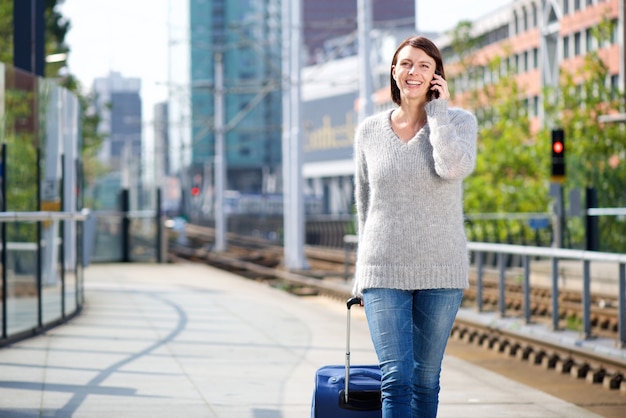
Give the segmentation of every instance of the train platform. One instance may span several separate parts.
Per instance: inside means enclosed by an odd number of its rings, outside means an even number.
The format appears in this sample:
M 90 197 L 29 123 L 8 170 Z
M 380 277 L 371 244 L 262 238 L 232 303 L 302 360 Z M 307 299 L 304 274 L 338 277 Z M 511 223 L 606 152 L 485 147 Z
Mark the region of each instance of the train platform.
M 125 417 L 246 418 L 300 418 L 309 416 L 316 369 L 327 364 L 344 364 L 346 305 L 323 297 L 299 297 L 243 277 L 202 264 L 182 263 L 178 264 L 114 264 L 92 265 L 85 270 L 86 305 L 80 316 L 46 333 L 0 349 L 0 418 L 50 417 L 65 418 Z M 447 354 L 443 367 L 439 418 L 599 417 L 589 411 Z M 354 364 L 375 363 L 375 357 L 362 308 L 353 310 L 351 359 Z

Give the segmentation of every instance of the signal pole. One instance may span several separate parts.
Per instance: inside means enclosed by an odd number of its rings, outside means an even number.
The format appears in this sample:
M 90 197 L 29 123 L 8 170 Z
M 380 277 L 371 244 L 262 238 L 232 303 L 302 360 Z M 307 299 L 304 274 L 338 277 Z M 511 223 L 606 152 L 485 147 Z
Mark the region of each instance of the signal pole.
M 541 23 L 540 28 L 541 37 L 540 42 L 540 63 L 542 87 L 552 87 L 555 91 L 551 97 L 542 96 L 542 104 L 540 112 L 540 117 L 544 125 L 553 129 L 553 121 L 549 120 L 544 110 L 546 107 L 546 100 L 556 100 L 559 94 L 558 90 L 558 83 L 560 67 L 560 57 L 558 53 L 558 49 L 560 25 L 560 18 L 563 14 L 559 2 L 550 1 L 545 2 L 540 12 L 540 19 Z M 562 182 L 565 177 L 552 175 L 550 184 L 549 195 L 555 199 L 553 209 L 553 230 L 554 234 L 553 247 L 560 248 L 563 246 L 563 232 L 565 227 L 563 189 Z M 552 22 L 552 16 L 557 16 L 556 21 Z
M 551 176 L 550 195 L 555 198 L 554 217 L 553 227 L 554 233 L 553 247 L 558 248 L 562 248 L 564 243 L 563 237 L 565 228 L 565 213 L 563 193 L 563 184 L 565 180 L 566 169 L 565 160 L 565 137 L 563 129 L 553 129 L 551 133 Z

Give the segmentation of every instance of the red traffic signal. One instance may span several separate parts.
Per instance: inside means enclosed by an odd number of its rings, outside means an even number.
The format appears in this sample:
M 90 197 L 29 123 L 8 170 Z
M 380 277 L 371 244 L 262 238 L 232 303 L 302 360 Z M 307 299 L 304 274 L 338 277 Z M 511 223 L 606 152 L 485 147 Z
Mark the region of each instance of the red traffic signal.
M 196 185 L 194 185 L 191 189 L 191 196 L 197 197 L 200 193 L 200 187 Z
M 551 175 L 551 180 L 554 182 L 563 182 L 565 178 L 565 154 L 564 131 L 561 129 L 552 130 L 552 142 Z

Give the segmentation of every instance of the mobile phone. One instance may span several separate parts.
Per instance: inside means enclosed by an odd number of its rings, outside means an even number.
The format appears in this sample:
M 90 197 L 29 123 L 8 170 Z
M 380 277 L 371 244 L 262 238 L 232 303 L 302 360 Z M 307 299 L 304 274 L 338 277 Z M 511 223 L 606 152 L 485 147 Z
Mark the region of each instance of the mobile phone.
M 431 100 L 439 98 L 439 91 L 437 90 L 429 90 L 429 100 Z M 441 73 L 437 70 L 436 69 L 435 74 L 441 76 Z

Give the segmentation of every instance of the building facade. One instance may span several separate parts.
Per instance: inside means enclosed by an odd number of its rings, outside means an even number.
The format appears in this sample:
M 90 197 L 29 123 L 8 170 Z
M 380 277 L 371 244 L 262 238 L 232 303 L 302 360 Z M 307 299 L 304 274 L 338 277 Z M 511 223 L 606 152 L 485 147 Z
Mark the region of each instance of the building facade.
M 279 0 L 240 0 L 236 1 L 216 0 L 190 0 L 190 62 L 191 132 L 191 177 L 202 177 L 203 182 L 209 182 L 215 158 L 215 125 L 214 116 L 218 107 L 222 109 L 224 125 L 227 189 L 248 193 L 273 193 L 272 186 L 280 172 L 281 156 L 281 114 L 280 4 Z M 223 67 L 223 83 L 217 86 L 215 74 L 217 54 L 220 54 Z M 224 95 L 215 95 L 219 88 Z M 224 100 L 215 100 L 221 96 Z
M 98 158 L 113 171 L 120 171 L 124 165 L 124 158 L 125 154 L 135 160 L 141 160 L 142 152 L 142 104 L 140 95 L 141 81 L 137 78 L 126 78 L 117 72 L 111 72 L 107 77 L 95 78 L 93 85 L 93 91 L 96 96 L 96 112 L 101 116 L 101 122 L 97 129 L 99 133 L 104 134 L 105 138 Z
M 473 36 L 481 39 L 481 45 L 475 54 L 476 59 L 473 73 L 481 75 L 479 82 L 482 86 L 498 79 L 500 72 L 512 70 L 518 85 L 522 86 L 525 93 L 524 102 L 531 120 L 531 127 L 534 132 L 549 122 L 543 112 L 544 105 L 543 88 L 557 88 L 562 69 L 574 71 L 583 67 L 585 54 L 596 51 L 608 67 L 609 77 L 606 82 L 616 92 L 625 90 L 624 69 L 624 33 L 623 0 L 559 0 L 547 2 L 538 0 L 515 0 L 508 6 L 472 23 Z M 476 81 L 471 79 L 471 75 L 453 69 L 458 57 L 453 52 L 451 36 L 444 35 L 436 39 L 451 70 L 449 76 L 455 96 L 462 101 L 464 95 L 476 87 Z M 603 20 L 612 22 L 613 29 L 608 39 L 600 44 L 595 39 L 594 32 Z M 495 57 L 504 57 L 503 68 L 494 70 L 487 65 Z
M 126 78 L 117 72 L 111 72 L 107 77 L 95 78 L 92 89 L 96 97 L 95 106 L 101 120 L 97 131 L 105 136 L 98 157 L 103 165 L 108 168 L 108 175 L 98 180 L 98 184 L 94 185 L 92 193 L 95 209 L 118 209 L 118 198 L 119 189 L 128 188 L 132 190 L 131 208 L 136 209 L 142 207 L 143 201 L 143 187 L 141 183 L 143 177 L 142 110 L 142 103 L 140 95 L 141 81 L 137 78 Z
M 281 193 L 282 159 L 281 4 L 280 0 L 189 0 L 190 39 L 191 169 L 190 178 L 202 177 L 204 182 L 210 183 L 215 155 L 215 115 L 218 105 L 223 109 L 225 127 L 227 188 L 244 193 Z M 340 57 L 354 57 L 356 53 L 357 4 L 355 0 L 306 0 L 302 2 L 303 59 L 309 62 L 324 63 Z M 374 0 L 372 6 L 374 28 L 394 27 L 408 30 L 415 26 L 415 0 L 399 0 L 391 3 L 380 0 Z M 217 53 L 221 55 L 223 66 L 223 84 L 217 87 L 215 76 Z M 223 101 L 215 101 L 217 88 L 224 93 Z M 346 120 L 346 111 L 340 118 Z
M 458 60 L 453 51 L 451 35 L 443 34 L 424 34 L 435 41 L 443 52 L 449 84 L 453 93 L 453 105 L 463 105 L 465 95 L 477 87 L 477 82 L 483 85 L 497 79 L 498 74 L 489 69 L 487 63 L 495 56 L 505 57 L 506 69 L 514 69 L 516 80 L 524 92 L 523 100 L 531 119 L 531 129 L 535 132 L 547 122 L 543 113 L 543 87 L 557 87 L 560 68 L 572 69 L 582 65 L 584 54 L 596 50 L 608 67 L 610 75 L 606 81 L 617 94 L 624 94 L 624 5 L 622 0 L 516 0 L 472 23 L 472 36 L 480 39 L 481 43 L 475 52 L 477 60 L 473 73 L 482 75 L 479 81 L 455 67 Z M 351 155 L 353 140 L 352 121 L 356 120 L 356 104 L 358 96 L 358 80 L 345 78 L 347 74 L 357 74 L 358 66 L 356 59 L 342 58 L 322 65 L 311 65 L 304 70 L 303 101 L 304 113 L 304 174 L 307 194 L 320 197 L 324 202 L 325 213 L 337 215 L 348 213 L 350 207 L 354 167 Z M 393 107 L 388 84 L 389 62 L 398 43 L 405 37 L 401 34 L 376 30 L 372 34 L 372 59 L 374 63 L 375 113 Z M 599 45 L 595 40 L 592 32 L 604 18 L 613 22 L 613 30 L 608 40 Z
M 340 216 L 351 215 L 353 208 L 353 148 L 354 134 L 358 123 L 359 71 L 359 58 L 355 55 L 309 65 L 302 71 L 302 106 L 303 176 L 305 180 L 305 195 L 321 202 L 322 213 L 326 215 Z M 371 40 L 372 84 L 378 95 L 388 87 L 389 72 L 389 61 L 397 45 L 400 41 L 415 32 L 411 29 L 396 29 L 392 30 L 374 29 Z
M 303 35 L 305 47 L 306 61 L 309 65 L 321 63 L 330 59 L 351 56 L 357 54 L 357 0 L 303 0 L 302 5 Z M 411 30 L 415 28 L 416 0 L 370 0 L 373 27 L 379 30 Z
M 190 10 L 191 32 L 191 97 L 193 136 L 192 141 L 193 163 L 198 172 L 207 173 L 214 157 L 213 116 L 215 112 L 215 52 L 223 52 L 227 159 L 228 188 L 245 193 L 281 192 L 280 177 L 282 114 L 280 91 L 280 2 L 272 0 L 209 1 L 192 0 Z M 486 65 L 491 57 L 506 55 L 508 66 L 515 68 L 517 81 L 523 88 L 534 131 L 544 124 L 542 88 L 556 85 L 560 68 L 580 65 L 586 51 L 595 50 L 607 61 L 611 75 L 607 81 L 617 91 L 624 88 L 624 41 L 623 2 L 619 0 L 515 0 L 472 23 L 472 35 L 481 39 L 475 71 L 483 73 L 482 84 L 496 79 Z M 323 214 L 346 215 L 352 212 L 353 177 L 352 147 L 357 120 L 358 72 L 355 1 L 305 1 L 303 5 L 303 34 L 307 66 L 302 70 L 302 140 L 305 195 L 322 201 Z M 373 1 L 374 25 L 371 36 L 375 112 L 393 106 L 389 93 L 388 79 L 389 61 L 397 44 L 408 35 L 415 33 L 415 1 L 392 2 Z M 443 51 L 455 104 L 463 105 L 463 96 L 475 86 L 465 73 L 454 71 L 455 63 L 451 37 L 446 34 L 422 33 L 435 41 Z M 612 19 L 616 24 L 610 40 L 598 46 L 591 33 L 603 18 Z

